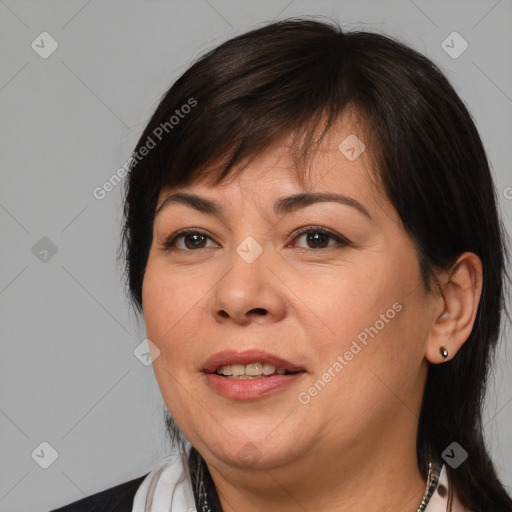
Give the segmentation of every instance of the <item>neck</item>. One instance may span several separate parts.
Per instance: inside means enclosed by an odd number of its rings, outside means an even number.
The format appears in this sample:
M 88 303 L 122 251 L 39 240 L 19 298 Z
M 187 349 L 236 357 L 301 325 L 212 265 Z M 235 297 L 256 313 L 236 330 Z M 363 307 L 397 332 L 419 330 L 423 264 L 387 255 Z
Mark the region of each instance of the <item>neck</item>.
M 258 512 L 262 510 L 270 512 L 289 512 L 317 510 L 329 510 L 340 512 L 359 510 L 385 511 L 394 510 L 415 512 L 425 491 L 426 481 L 421 477 L 416 458 L 416 432 L 417 421 L 405 421 L 400 428 L 374 436 L 375 441 L 371 442 L 367 439 L 355 443 L 340 455 L 333 450 L 312 449 L 302 458 L 281 466 L 267 469 L 237 469 L 209 464 L 209 468 L 224 512 Z

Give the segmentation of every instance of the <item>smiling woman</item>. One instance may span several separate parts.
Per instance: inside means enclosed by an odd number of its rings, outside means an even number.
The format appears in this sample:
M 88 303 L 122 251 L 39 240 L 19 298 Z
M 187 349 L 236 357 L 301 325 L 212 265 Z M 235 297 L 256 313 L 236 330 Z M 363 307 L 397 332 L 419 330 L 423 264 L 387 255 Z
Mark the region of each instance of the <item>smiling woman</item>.
M 381 34 L 343 31 L 337 24 L 290 18 L 235 37 L 201 57 L 176 81 L 163 98 L 134 150 L 136 154 L 158 127 L 192 97 L 196 106 L 141 159 L 130 167 L 126 183 L 123 238 L 120 254 L 125 260 L 128 291 L 137 312 L 143 314 L 159 387 L 168 410 L 167 427 L 179 450 L 146 476 L 105 492 L 104 510 L 234 512 L 317 510 L 470 511 L 511 511 L 512 502 L 497 476 L 483 440 L 481 410 L 490 362 L 499 336 L 507 275 L 504 231 L 497 213 L 493 181 L 480 137 L 466 107 L 438 68 L 421 54 Z M 81 510 L 77 503 L 60 510 Z

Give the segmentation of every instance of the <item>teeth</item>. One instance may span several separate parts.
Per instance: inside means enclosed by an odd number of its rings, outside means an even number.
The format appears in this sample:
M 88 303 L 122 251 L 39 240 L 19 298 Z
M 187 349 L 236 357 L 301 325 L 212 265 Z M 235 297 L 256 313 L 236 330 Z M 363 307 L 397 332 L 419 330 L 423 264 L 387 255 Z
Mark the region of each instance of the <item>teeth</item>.
M 273 365 L 266 363 L 264 363 L 263 366 L 262 371 L 263 375 L 269 375 L 273 374 L 276 370 L 276 367 Z
M 220 367 L 216 372 L 226 376 L 232 376 L 233 374 L 233 372 L 231 368 L 231 365 L 227 365 Z
M 262 367 L 262 363 L 256 362 L 258 363 L 252 363 L 245 366 L 245 374 L 251 376 L 261 375 L 263 374 Z
M 232 374 L 233 376 L 237 376 L 244 375 L 245 371 L 245 369 L 244 365 L 236 364 L 234 365 L 230 365 L 231 367 Z
M 219 367 L 215 372 L 218 374 L 233 378 L 246 377 L 253 378 L 272 375 L 276 373 L 280 375 L 284 375 L 286 371 L 284 368 L 277 368 L 272 364 L 257 362 L 256 362 L 245 365 L 240 364 L 224 365 Z

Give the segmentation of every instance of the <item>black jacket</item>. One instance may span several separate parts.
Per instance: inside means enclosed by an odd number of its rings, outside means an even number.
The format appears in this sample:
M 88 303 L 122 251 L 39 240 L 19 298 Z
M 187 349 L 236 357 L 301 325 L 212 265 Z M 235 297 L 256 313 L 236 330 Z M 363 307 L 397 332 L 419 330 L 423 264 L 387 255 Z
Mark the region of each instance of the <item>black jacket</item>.
M 114 487 L 110 488 L 57 509 L 53 510 L 49 512 L 132 512 L 133 504 L 134 497 L 139 487 L 147 474 L 137 478 Z

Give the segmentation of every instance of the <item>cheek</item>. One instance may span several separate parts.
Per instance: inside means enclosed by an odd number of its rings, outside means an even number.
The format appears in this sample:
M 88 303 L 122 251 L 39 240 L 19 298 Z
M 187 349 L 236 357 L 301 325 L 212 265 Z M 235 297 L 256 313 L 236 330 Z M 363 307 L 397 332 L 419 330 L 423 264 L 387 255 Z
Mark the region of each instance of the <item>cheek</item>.
M 149 262 L 145 274 L 142 291 L 143 299 L 143 311 L 146 329 L 146 335 L 159 349 L 158 357 L 153 360 L 152 367 L 163 398 L 172 416 L 181 425 L 186 424 L 188 413 L 182 419 L 182 411 L 187 410 L 189 398 L 198 393 L 194 390 L 195 382 L 190 380 L 189 372 L 193 370 L 193 362 L 197 356 L 194 340 L 198 339 L 200 322 L 191 321 L 203 304 L 200 299 L 204 294 L 199 287 L 193 285 L 189 277 L 179 272 L 170 273 L 162 264 Z
M 165 276 L 158 272 L 156 266 L 148 263 L 144 277 L 142 290 L 143 312 L 146 328 L 147 336 L 161 349 L 162 340 L 166 327 L 164 319 L 169 318 L 169 314 L 175 316 L 175 310 L 169 307 L 170 305 L 168 290 L 168 284 Z
M 186 301 L 189 294 L 183 293 L 182 284 L 173 275 L 173 278 L 159 265 L 150 261 L 147 266 L 142 287 L 142 297 L 143 311 L 147 337 L 160 349 L 164 358 L 176 340 L 176 329 L 179 329 L 179 319 L 183 316 L 187 306 Z
M 307 300 L 307 306 L 313 313 L 310 317 L 319 325 L 315 335 L 312 326 L 310 332 L 315 341 L 315 353 L 319 362 L 315 369 L 315 378 L 335 383 L 330 387 L 331 391 L 323 396 L 328 400 L 343 401 L 347 404 L 359 401 L 353 397 L 365 395 L 382 398 L 378 390 L 385 387 L 379 378 L 388 383 L 390 388 L 399 392 L 413 383 L 423 358 L 423 349 L 427 332 L 425 320 L 424 301 L 420 287 L 413 288 L 418 276 L 413 272 L 414 268 L 402 265 L 400 275 L 392 271 L 397 265 L 383 265 L 382 261 L 374 268 L 368 267 L 365 272 L 360 271 L 348 272 L 344 269 L 339 278 L 321 282 L 321 286 L 312 287 L 310 279 L 299 291 Z M 337 378 L 331 378 L 326 372 L 334 373 Z
M 412 347 L 419 340 L 412 337 L 413 326 L 406 315 L 407 303 L 399 312 L 391 307 L 384 301 L 385 306 L 382 310 L 388 321 L 387 323 L 372 312 L 372 308 L 346 317 L 353 335 L 342 333 L 336 339 L 332 338 L 329 343 L 325 342 L 320 359 L 320 365 L 308 387 L 303 387 L 301 398 L 310 400 L 310 406 L 316 411 L 322 411 L 327 430 L 339 438 L 338 426 L 343 425 L 348 437 L 347 442 L 354 432 L 362 432 L 375 422 L 382 422 L 392 414 L 398 413 L 404 406 L 412 411 L 416 410 L 417 394 L 417 379 L 422 360 L 421 350 Z
M 143 311 L 147 336 L 161 351 L 160 357 L 155 362 L 155 371 L 162 363 L 169 364 L 175 364 L 181 361 L 190 361 L 191 339 L 199 328 L 198 322 L 190 322 L 190 318 L 198 314 L 197 310 L 204 306 L 201 300 L 207 290 L 203 289 L 204 284 L 187 276 L 186 272 L 170 272 L 161 264 L 148 262 L 142 287 L 143 305 Z
M 427 334 L 426 324 L 422 319 L 418 301 L 410 296 L 405 300 L 388 303 L 391 293 L 386 295 L 380 308 L 353 312 L 354 322 L 351 326 L 353 335 L 341 336 L 336 345 L 331 345 L 332 350 L 325 362 L 324 372 L 337 361 L 337 378 L 333 379 L 334 384 L 324 397 L 326 408 L 330 400 L 344 409 L 354 412 L 359 419 L 373 415 L 386 414 L 387 409 L 405 404 L 413 411 L 415 408 L 417 381 L 423 359 L 424 346 Z
M 398 314 L 393 305 L 400 296 L 400 291 L 394 289 L 392 283 L 388 282 L 381 272 L 380 279 L 373 278 L 372 273 L 355 268 L 344 268 L 337 272 L 331 272 L 326 276 L 308 274 L 307 278 L 296 279 L 293 283 L 293 291 L 296 296 L 302 299 L 300 309 L 304 318 L 300 321 L 305 325 L 314 344 L 314 350 L 323 364 L 332 363 L 338 355 L 342 355 L 350 349 L 353 341 L 358 341 L 362 348 L 365 341 L 370 340 L 379 332 L 384 331 Z M 380 320 L 380 315 L 384 315 L 384 320 Z M 377 321 L 377 329 L 374 328 Z
M 171 272 L 164 263 L 157 260 L 153 261 L 150 259 L 147 266 L 142 287 L 143 309 L 146 323 L 159 337 L 163 337 L 165 330 L 176 324 L 186 311 L 190 309 L 195 299 L 194 292 L 197 288 L 192 285 L 183 272 Z

